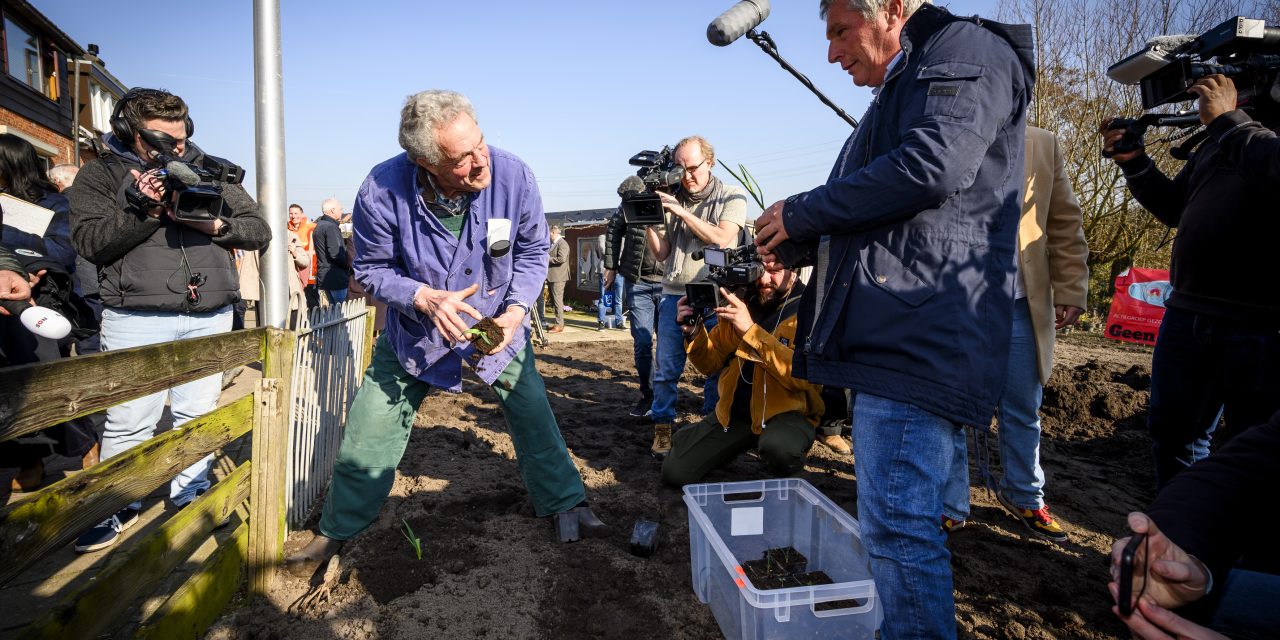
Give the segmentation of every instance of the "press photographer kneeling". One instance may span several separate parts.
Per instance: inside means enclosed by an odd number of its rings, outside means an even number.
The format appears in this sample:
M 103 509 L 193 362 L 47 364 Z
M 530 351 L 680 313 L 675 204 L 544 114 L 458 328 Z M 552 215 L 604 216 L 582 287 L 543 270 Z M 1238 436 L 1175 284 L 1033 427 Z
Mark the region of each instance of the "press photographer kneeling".
M 687 357 L 700 372 L 709 375 L 719 372 L 719 398 L 714 414 L 675 433 L 671 452 L 663 461 L 662 480 L 673 487 L 696 482 L 712 470 L 756 446 L 768 472 L 776 476 L 789 475 L 800 470 L 824 410 L 820 387 L 790 376 L 798 305 L 804 286 L 793 271 L 771 263 L 762 269 L 757 265 L 758 276 L 733 292 L 722 286 L 718 289 L 721 298 L 718 306 L 698 309 L 690 305 L 690 295 L 679 299 L 676 319 L 685 334 Z M 697 318 L 699 314 L 714 313 L 719 321 L 709 332 Z M 708 249 L 707 263 L 712 263 L 713 249 Z

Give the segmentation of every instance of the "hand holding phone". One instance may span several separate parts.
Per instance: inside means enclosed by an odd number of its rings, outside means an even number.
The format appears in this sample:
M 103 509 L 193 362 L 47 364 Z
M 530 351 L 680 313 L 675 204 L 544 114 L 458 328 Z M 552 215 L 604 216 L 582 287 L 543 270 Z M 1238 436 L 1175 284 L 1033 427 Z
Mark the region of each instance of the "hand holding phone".
M 1121 552 L 1118 582 L 1119 595 L 1116 601 L 1121 615 L 1127 617 L 1135 610 L 1137 601 L 1143 594 L 1147 580 L 1147 561 L 1146 544 L 1147 536 L 1143 533 L 1135 533 Z M 1134 581 L 1135 571 L 1140 577 L 1138 588 L 1134 591 Z

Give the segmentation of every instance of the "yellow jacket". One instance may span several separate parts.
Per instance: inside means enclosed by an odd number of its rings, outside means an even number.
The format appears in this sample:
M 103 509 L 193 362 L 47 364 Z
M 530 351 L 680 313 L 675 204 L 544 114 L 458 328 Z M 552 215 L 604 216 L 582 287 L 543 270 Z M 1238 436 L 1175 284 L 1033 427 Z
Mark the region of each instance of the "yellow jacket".
M 787 302 L 792 308 L 784 311 L 784 318 L 772 332 L 756 323 L 740 338 L 731 323 L 721 321 L 709 332 L 700 324 L 693 339 L 685 346 L 689 359 L 697 370 L 706 375 L 720 372 L 718 387 L 720 396 L 715 413 L 721 426 L 727 428 L 732 414 L 732 402 L 740 378 L 743 359 L 754 362 L 750 411 L 753 432 L 759 434 L 763 423 L 784 412 L 798 411 L 816 426 L 823 415 L 824 405 L 820 395 L 821 387 L 792 377 L 793 344 L 797 326 L 796 309 L 802 287 L 798 282 Z

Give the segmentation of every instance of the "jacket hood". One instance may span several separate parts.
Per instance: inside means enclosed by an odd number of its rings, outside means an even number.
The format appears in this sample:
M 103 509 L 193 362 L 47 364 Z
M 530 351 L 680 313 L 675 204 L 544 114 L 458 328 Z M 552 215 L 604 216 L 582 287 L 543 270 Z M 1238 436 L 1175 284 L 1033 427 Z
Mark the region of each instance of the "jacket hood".
M 909 53 L 912 49 L 912 42 L 922 43 L 931 35 L 949 23 L 956 21 L 965 21 L 974 23 L 1006 41 L 1014 52 L 1022 66 L 1027 85 L 1031 86 L 1035 79 L 1035 60 L 1033 31 L 1028 24 L 1007 24 L 985 19 L 978 16 L 966 17 L 955 16 L 946 9 L 930 4 L 924 4 L 909 18 L 899 38 L 904 51 Z

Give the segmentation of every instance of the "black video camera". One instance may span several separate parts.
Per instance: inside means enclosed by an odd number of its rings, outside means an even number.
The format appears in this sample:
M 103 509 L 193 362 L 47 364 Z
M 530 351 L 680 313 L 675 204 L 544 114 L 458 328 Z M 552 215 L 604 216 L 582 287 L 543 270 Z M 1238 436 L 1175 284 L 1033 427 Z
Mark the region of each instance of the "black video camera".
M 1219 73 L 1231 78 L 1236 87 L 1242 109 L 1249 110 L 1260 104 L 1280 105 L 1280 27 L 1268 27 L 1263 20 L 1234 17 L 1197 36 L 1160 36 L 1149 40 L 1145 48 L 1112 65 L 1107 71 L 1108 77 L 1122 84 L 1139 85 L 1143 108 L 1149 110 L 1167 104 L 1193 100 L 1197 97 L 1187 91 L 1198 79 Z M 1192 127 L 1200 123 L 1194 110 L 1173 114 L 1147 114 L 1137 119 L 1112 119 L 1108 129 L 1125 129 L 1125 136 L 1114 145 L 1114 151 L 1105 155 L 1135 151 L 1142 147 L 1141 137 L 1150 126 Z
M 244 169 L 224 159 L 204 154 L 200 155 L 200 164 L 183 162 L 175 157 L 176 141 L 170 136 L 158 131 L 143 129 L 138 133 L 146 143 L 153 148 L 152 159 L 164 165 L 163 174 L 166 187 L 173 196 L 172 204 L 175 218 L 184 221 L 210 221 L 225 214 L 229 216 L 228 207 L 222 197 L 223 184 L 239 184 L 244 179 Z M 126 192 L 127 201 L 140 208 L 149 208 L 162 205 L 142 193 L 131 183 Z
M 692 253 L 693 259 L 703 259 L 708 267 L 710 283 L 696 283 L 686 284 L 687 305 L 696 309 L 708 309 L 725 306 L 719 290 L 722 286 L 744 301 L 751 301 L 756 296 L 755 284 L 764 271 L 763 263 L 753 244 L 748 244 L 734 249 L 726 249 L 710 246 L 701 251 Z M 696 318 L 685 319 L 687 324 L 697 322 Z
M 665 145 L 661 151 L 644 150 L 634 155 L 629 161 L 631 165 L 641 167 L 636 174 L 644 185 L 643 191 L 629 191 L 623 194 L 621 205 L 624 223 L 630 225 L 643 225 L 662 224 L 665 219 L 663 207 L 657 191 L 666 190 L 678 184 L 683 174 L 683 169 L 675 163 L 672 149 Z

